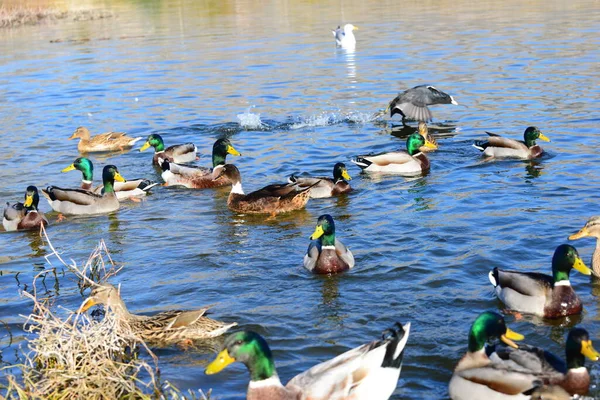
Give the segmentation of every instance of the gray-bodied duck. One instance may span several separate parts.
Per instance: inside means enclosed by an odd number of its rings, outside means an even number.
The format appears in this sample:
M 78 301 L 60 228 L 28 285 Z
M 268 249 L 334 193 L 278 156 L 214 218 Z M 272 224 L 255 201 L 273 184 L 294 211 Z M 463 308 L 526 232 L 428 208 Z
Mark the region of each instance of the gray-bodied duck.
M 186 163 L 194 161 L 197 159 L 196 152 L 197 154 L 197 148 L 193 143 L 189 143 L 173 145 L 166 148 L 165 147 L 163 139 L 159 134 L 150 134 L 143 146 L 140 148 L 140 152 L 144 151 L 152 146 L 155 150 L 153 158 L 153 165 L 159 165 L 159 157 L 170 162 L 179 163 Z
M 591 262 L 593 275 L 600 278 L 600 216 L 594 216 L 589 219 L 586 223 L 584 227 L 578 232 L 569 236 L 569 240 L 575 240 L 586 237 L 592 237 L 596 238 L 596 245 Z
M 250 380 L 247 391 L 247 400 L 293 400 L 302 399 L 321 400 L 342 399 L 365 400 L 387 400 L 395 390 L 400 374 L 405 347 L 410 333 L 410 323 L 403 325 L 396 323 L 395 328 L 385 331 L 382 339 L 365 344 L 344 353 L 330 360 L 317 365 L 291 379 L 284 387 L 277 373 L 271 351 L 265 339 L 257 333 L 250 331 L 243 331 L 232 334 L 225 340 L 224 348 L 208 366 L 204 372 L 209 375 L 216 374 L 235 361 L 244 363 L 250 374 Z
M 459 105 L 452 96 L 445 93 L 430 85 L 418 85 L 401 93 L 392 100 L 387 107 L 386 112 L 390 111 L 390 118 L 397 114 L 401 114 L 403 123 L 407 120 L 413 120 L 427 122 L 431 121 L 433 116 L 431 112 L 427 106 L 439 104 L 448 104 Z
M 38 188 L 34 186 L 28 186 L 25 193 L 25 203 L 17 202 L 13 204 L 7 203 L 3 213 L 3 219 L 2 223 L 5 230 L 8 231 L 38 229 L 42 226 L 48 226 L 48 221 L 42 211 L 38 210 L 39 198 Z
M 53 186 L 50 186 L 42 191 L 52 209 L 62 214 L 71 215 L 87 215 L 109 213 L 119 209 L 119 201 L 114 190 L 114 181 L 125 182 L 125 180 L 120 174 L 116 166 L 112 165 L 108 165 L 103 168 L 103 194 L 99 195 L 87 190 L 79 189 L 65 189 Z
M 159 157 L 159 163 L 163 171 L 161 175 L 167 186 L 178 185 L 198 189 L 211 188 L 224 186 L 232 184 L 226 175 L 220 175 L 220 171 L 225 164 L 227 155 L 242 156 L 233 146 L 229 140 L 225 138 L 220 138 L 213 144 L 212 157 L 213 168 L 180 165 Z
M 582 260 L 574 247 L 566 244 L 562 244 L 556 248 L 552 260 L 552 276 L 534 272 L 511 271 L 494 268 L 489 274 L 489 280 L 495 288 L 496 296 L 511 310 L 532 314 L 547 318 L 557 318 L 581 313 L 583 307 L 580 299 L 572 288 L 569 278 L 571 270 L 575 269 L 585 275 L 590 275 L 591 271 Z
M 341 194 L 350 192 L 352 189 L 348 182 L 351 178 L 344 163 L 338 162 L 333 166 L 333 179 L 328 177 L 299 177 L 295 175 L 291 175 L 288 179 L 289 183 L 297 184 L 299 188 L 304 188 L 311 187 L 310 196 L 312 198 L 325 198 L 335 196 Z
M 310 271 L 319 274 L 331 274 L 345 271 L 354 267 L 355 263 L 354 257 L 352 253 L 335 235 L 335 224 L 333 219 L 330 215 L 326 214 L 319 217 L 314 232 L 310 237 L 311 241 L 304 257 L 304 266 Z
M 122 151 L 131 148 L 138 141 L 142 139 L 142 137 L 131 138 L 124 133 L 118 132 L 110 132 L 97 135 L 92 137 L 89 130 L 84 127 L 78 127 L 69 139 L 70 140 L 79 138 L 78 149 L 81 153 L 101 152 L 114 151 Z
M 534 159 L 539 157 L 543 154 L 543 150 L 540 146 L 536 144 L 536 140 L 550 141 L 550 139 L 541 132 L 537 127 L 531 126 L 524 131 L 524 141 L 507 138 L 489 132 L 485 132 L 490 136 L 487 140 L 480 141 L 476 141 L 473 146 L 483 152 L 483 156 L 491 158 L 506 158 L 529 159 Z
M 133 332 L 140 336 L 143 340 L 154 343 L 170 343 L 188 340 L 206 339 L 220 336 L 238 323 L 225 323 L 206 317 L 208 307 L 195 310 L 184 311 L 180 310 L 171 310 L 157 313 L 149 316 L 130 313 L 121 298 L 119 290 L 109 283 L 103 283 L 93 289 L 90 297 L 86 299 L 78 312 L 84 312 L 94 305 L 103 304 L 110 308 L 116 315 L 120 323 L 127 324 Z

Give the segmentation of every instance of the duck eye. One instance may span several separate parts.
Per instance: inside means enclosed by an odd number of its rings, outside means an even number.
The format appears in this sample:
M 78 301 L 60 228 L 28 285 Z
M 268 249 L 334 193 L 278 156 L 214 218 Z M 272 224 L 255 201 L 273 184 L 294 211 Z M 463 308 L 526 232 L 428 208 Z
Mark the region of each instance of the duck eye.
M 242 345 L 243 341 L 242 343 L 242 340 L 238 340 L 234 343 L 237 345 Z

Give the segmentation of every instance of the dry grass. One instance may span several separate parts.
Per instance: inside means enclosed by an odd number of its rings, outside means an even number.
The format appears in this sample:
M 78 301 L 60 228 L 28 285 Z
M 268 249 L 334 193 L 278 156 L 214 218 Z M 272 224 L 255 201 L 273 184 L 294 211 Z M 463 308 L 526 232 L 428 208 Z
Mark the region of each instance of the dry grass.
M 34 277 L 32 293 L 24 291 L 22 295 L 30 299 L 33 305 L 33 311 L 26 319 L 24 328 L 31 338 L 22 354 L 23 364 L 1 368 L 8 383 L 2 387 L 5 391 L 4 396 L 8 399 L 150 399 L 210 398 L 210 391 L 206 396 L 201 390 L 198 395 L 190 392 L 184 394 L 167 382 L 162 385 L 158 377 L 158 360 L 147 346 L 124 324 L 120 324 L 115 314 L 109 311 L 100 322 L 92 321 L 85 315 L 54 305 L 52 299 L 39 297 L 36 288 L 36 282 L 51 271 L 46 270 Z M 66 263 L 52 245 L 43 231 L 49 246 L 53 252 L 47 259 L 53 256 L 76 276 L 81 290 L 98 282 L 102 282 L 119 271 L 111 259 L 103 241 L 99 244 L 83 267 L 79 268 L 73 260 L 71 264 Z M 151 364 L 138 357 L 146 353 L 153 360 Z M 17 369 L 16 373 L 8 372 Z
M 0 6 L 0 28 L 11 28 L 26 25 L 33 25 L 45 22 L 51 22 L 61 20 L 92 20 L 112 17 L 114 15 L 110 12 L 101 10 L 81 10 L 67 11 L 54 8 L 23 6 L 14 6 L 10 7 L 4 6 Z

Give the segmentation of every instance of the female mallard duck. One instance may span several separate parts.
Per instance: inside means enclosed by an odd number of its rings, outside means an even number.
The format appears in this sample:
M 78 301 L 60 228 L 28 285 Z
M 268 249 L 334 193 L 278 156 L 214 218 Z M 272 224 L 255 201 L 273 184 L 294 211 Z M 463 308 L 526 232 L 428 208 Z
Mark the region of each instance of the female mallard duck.
M 457 364 L 449 384 L 449 395 L 452 400 L 488 400 L 517 399 L 522 400 L 529 399 L 529 395 L 520 394 L 534 387 L 534 379 L 512 371 L 506 368 L 497 368 L 492 362 L 486 353 L 486 343 L 499 339 L 513 348 L 519 348 L 512 340 L 523 340 L 523 336 L 510 330 L 506 325 L 503 316 L 494 312 L 485 312 L 478 316 L 471 327 L 468 338 L 468 351 Z
M 225 340 L 224 348 L 206 368 L 205 373 L 209 375 L 216 374 L 235 361 L 245 364 L 250 374 L 250 381 L 247 392 L 247 400 L 292 400 L 301 399 L 324 400 L 328 399 L 383 400 L 388 399 L 396 388 L 400 373 L 404 351 L 410 332 L 410 323 L 403 325 L 396 323 L 395 329 L 388 330 L 381 339 L 350 350 L 330 360 L 317 365 L 298 375 L 283 386 L 278 376 L 270 348 L 264 338 L 252 331 L 243 331 L 232 334 Z
M 236 166 L 232 164 L 226 164 L 221 169 L 219 173 L 215 179 L 219 179 L 224 174 L 232 183 L 232 189 L 229 195 L 227 204 L 230 209 L 236 212 L 242 213 L 265 214 L 276 214 L 300 209 L 304 208 L 309 199 L 311 188 L 300 188 L 295 184 L 273 184 L 245 195 L 242 188 L 240 172 Z
M 377 172 L 390 173 L 409 176 L 418 175 L 430 169 L 430 163 L 425 154 L 420 151 L 420 147 L 423 146 L 433 149 L 437 147 L 415 131 L 406 141 L 407 152 L 394 152 L 382 153 L 377 155 L 359 156 L 351 161 L 367 172 Z
M 427 105 L 448 104 L 458 105 L 458 103 L 449 95 L 430 85 L 420 85 L 407 90 L 401 93 L 390 102 L 386 111 L 390 111 L 390 119 L 395 114 L 401 114 L 403 123 L 408 119 L 427 122 L 432 120 L 432 114 Z
M 151 146 L 154 147 L 155 151 L 153 158 L 153 164 L 160 165 L 158 160 L 161 158 L 170 162 L 181 163 L 188 163 L 196 160 L 196 156 L 197 148 L 193 143 L 189 143 L 174 145 L 165 148 L 163 138 L 158 134 L 150 134 L 148 137 L 144 145 L 140 149 L 140 153 Z
M 288 183 L 296 184 L 301 188 L 312 187 L 310 194 L 310 198 L 323 198 L 335 196 L 344 193 L 350 192 L 352 189 L 347 180 L 351 180 L 351 178 L 344 163 L 339 162 L 334 165 L 333 172 L 333 179 L 325 177 L 298 177 L 292 174 L 288 179 Z
M 569 240 L 576 240 L 585 237 L 594 237 L 597 239 L 596 243 L 596 247 L 592 257 L 592 263 L 591 261 L 593 275 L 600 278 L 600 217 L 596 216 L 597 217 L 591 217 L 580 231 L 574 234 L 569 236 Z
M 108 213 L 119 209 L 119 202 L 114 191 L 114 181 L 123 182 L 126 180 L 119 174 L 117 167 L 113 165 L 106 165 L 103 170 L 103 194 L 99 195 L 89 191 L 80 189 L 64 189 L 52 186 L 42 191 L 53 210 L 63 214 L 72 215 L 84 215 Z
M 535 143 L 537 139 L 549 142 L 549 138 L 542 134 L 538 128 L 533 126 L 527 128 L 524 133 L 524 141 L 520 141 L 513 139 L 505 138 L 489 132 L 485 132 L 490 136 L 487 141 L 476 141 L 473 146 L 482 151 L 484 156 L 488 157 L 505 158 L 532 159 L 540 157 L 543 153 L 543 149 Z
M 579 313 L 583 310 L 581 301 L 571 286 L 569 279 L 570 272 L 573 268 L 585 275 L 590 275 L 591 271 L 584 263 L 573 246 L 564 244 L 557 247 L 554 253 L 552 261 L 553 276 L 532 272 L 507 271 L 494 268 L 489 274 L 489 279 L 493 286 L 498 297 L 509 309 L 548 318 L 557 318 Z
M 525 375 L 532 374 L 531 378 L 524 379 L 540 380 L 544 385 L 558 385 L 572 395 L 584 395 L 588 393 L 590 384 L 590 375 L 584 364 L 586 357 L 593 361 L 598 361 L 600 354 L 593 347 L 587 331 L 582 328 L 574 328 L 569 332 L 566 342 L 566 363 L 558 357 L 540 348 L 525 345 L 519 346 L 519 349 L 507 348 L 497 348 L 490 358 L 492 362 L 501 364 L 512 370 L 519 371 Z
M 418 132 L 425 140 L 433 145 L 433 147 L 429 146 L 429 147 L 424 145 L 419 148 L 419 151 L 424 152 L 431 152 L 437 149 L 438 149 L 437 141 L 436 140 L 429 132 L 427 124 L 425 122 L 421 121 L 418 125 Z
M 142 139 L 142 137 L 132 138 L 123 133 L 117 132 L 109 132 L 91 137 L 89 130 L 84 127 L 78 127 L 69 139 L 69 140 L 79 138 L 78 149 L 81 153 L 116 151 L 122 151 L 126 148 L 130 148 L 138 141 Z
M 230 180 L 224 175 L 217 179 L 214 178 L 219 175 L 221 168 L 225 165 L 227 153 L 236 156 L 242 156 L 231 144 L 229 140 L 225 139 L 218 139 L 213 146 L 212 156 L 213 168 L 179 165 L 159 157 L 159 164 L 163 170 L 162 177 L 166 185 L 180 185 L 189 188 L 194 188 L 198 189 L 219 187 L 231 184 Z
M 127 199 L 131 199 L 137 196 L 145 196 L 148 190 L 158 184 L 145 179 L 138 179 L 134 180 L 129 180 L 122 182 L 115 182 L 113 187 L 116 195 L 119 201 Z M 99 186 L 94 189 L 92 188 L 93 176 L 93 163 L 87 158 L 83 157 L 79 157 L 69 166 L 61 170 L 62 173 L 74 170 L 79 170 L 82 174 L 81 189 L 91 191 L 102 196 L 103 192 L 103 185 Z
M 177 310 L 164 311 L 150 316 L 132 314 L 127 309 L 117 289 L 109 283 L 104 283 L 94 288 L 89 298 L 85 301 L 78 312 L 84 312 L 94 305 L 103 304 L 110 308 L 116 315 L 120 323 L 126 324 L 135 333 L 144 340 L 153 343 L 170 343 L 185 340 L 205 339 L 219 336 L 238 324 L 236 322 L 228 324 L 205 317 L 208 307 L 196 310 L 185 311 Z
M 330 215 L 326 214 L 319 217 L 317 223 L 314 233 L 310 237 L 311 241 L 304 259 L 304 265 L 309 271 L 320 274 L 331 274 L 345 271 L 354 267 L 355 262 L 352 252 L 340 241 L 335 237 L 335 224 L 333 219 Z
M 34 229 L 34 228 L 39 229 L 42 225 L 47 227 L 48 221 L 43 212 L 38 210 L 39 196 L 37 187 L 33 186 L 28 186 L 24 197 L 26 201 L 23 203 L 17 202 L 11 205 L 9 202 L 4 210 L 2 223 L 5 230 L 10 231 Z

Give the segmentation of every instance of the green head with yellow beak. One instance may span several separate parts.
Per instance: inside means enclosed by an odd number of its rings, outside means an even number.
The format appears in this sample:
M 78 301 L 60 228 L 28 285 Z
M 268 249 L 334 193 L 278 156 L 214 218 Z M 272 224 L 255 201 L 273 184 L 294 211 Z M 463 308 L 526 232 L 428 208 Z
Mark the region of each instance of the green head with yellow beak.
M 93 181 L 93 163 L 88 158 L 84 157 L 79 157 L 70 165 L 61 170 L 62 173 L 74 170 L 79 170 L 82 174 L 84 180 L 89 182 Z
M 542 141 L 550 142 L 550 139 L 541 132 L 537 127 L 531 126 L 526 129 L 524 133 L 524 140 L 527 147 L 529 148 L 535 145 L 537 139 L 544 140 Z
M 25 199 L 23 206 L 28 210 L 37 210 L 39 202 L 39 195 L 37 187 L 33 186 L 28 186 L 24 197 Z
M 406 144 L 408 154 L 412 156 L 420 152 L 420 148 L 423 146 L 429 149 L 437 149 L 437 145 L 431 142 L 426 138 L 417 132 L 415 132 L 408 137 Z
M 333 219 L 330 214 L 326 214 L 319 217 L 314 231 L 310 238 L 312 240 L 319 240 L 322 246 L 335 246 L 335 223 Z
M 472 325 L 469 334 L 469 341 L 468 348 L 469 352 L 474 353 L 480 351 L 484 348 L 486 343 L 499 339 L 507 345 L 514 348 L 518 348 L 518 346 L 514 341 L 524 340 L 524 336 L 509 329 L 506 325 L 503 317 L 499 314 L 494 312 L 486 311 L 478 316 Z
M 152 134 L 148 136 L 147 140 L 141 148 L 140 147 L 140 152 L 144 151 L 150 147 L 150 146 L 154 147 L 155 151 L 156 152 L 160 152 L 165 150 L 164 142 L 162 138 L 159 134 Z
M 597 352 L 592 345 L 592 342 L 587 331 L 582 328 L 573 328 L 569 333 L 566 344 L 566 355 L 567 367 L 570 369 L 584 367 L 584 363 L 585 357 L 593 361 L 597 361 L 600 357 L 600 353 Z
M 585 275 L 591 275 L 591 270 L 585 265 L 574 246 L 563 244 L 556 248 L 553 256 L 552 263 L 553 278 L 555 283 L 561 281 L 569 280 L 569 276 L 572 268 Z
M 219 165 L 225 165 L 226 161 L 226 156 L 229 154 L 236 156 L 241 156 L 241 154 L 235 149 L 227 138 L 217 139 L 213 145 L 212 159 L 213 165 L 213 169 Z
M 333 172 L 334 183 L 336 183 L 341 180 L 345 180 L 348 181 L 352 179 L 350 176 L 344 163 L 340 162 L 339 162 L 334 165 Z

